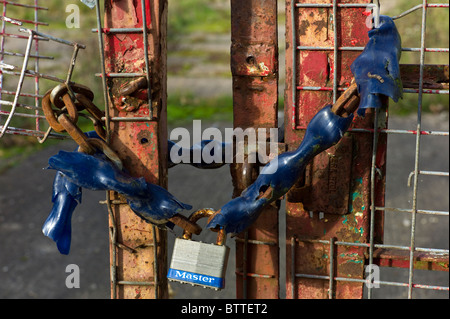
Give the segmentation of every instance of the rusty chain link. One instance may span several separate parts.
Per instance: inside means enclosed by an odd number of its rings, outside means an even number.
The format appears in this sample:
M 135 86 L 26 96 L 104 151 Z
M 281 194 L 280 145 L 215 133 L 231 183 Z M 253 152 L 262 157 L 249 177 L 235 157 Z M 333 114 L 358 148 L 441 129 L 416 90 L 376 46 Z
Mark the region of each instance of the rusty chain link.
M 83 116 L 92 120 L 96 132 L 102 139 L 106 139 L 105 123 L 104 122 L 104 112 L 99 109 L 93 102 L 94 94 L 88 87 L 78 84 L 73 84 L 69 85 L 61 84 L 46 92 L 42 101 L 42 107 L 45 117 L 51 128 L 57 132 L 67 132 L 76 143 L 80 146 L 80 150 L 89 154 L 94 154 L 96 149 L 91 143 L 83 132 L 79 128 L 77 124 L 79 116 Z M 85 109 L 89 114 L 80 113 Z
M 105 113 L 98 108 L 93 102 L 94 94 L 88 87 L 78 84 L 72 84 L 68 86 L 65 84 L 61 84 L 51 90 L 47 91 L 42 101 L 42 108 L 47 121 L 52 129 L 58 132 L 67 132 L 73 140 L 77 143 L 79 147 L 78 151 L 87 154 L 92 155 L 99 151 L 105 155 L 119 170 L 123 170 L 123 164 L 119 157 L 109 146 L 106 142 L 105 120 L 104 122 Z M 199 235 L 202 230 L 201 227 L 181 214 L 176 214 L 168 220 L 182 228 L 187 232 Z M 92 120 L 96 132 L 102 139 L 88 138 L 77 125 L 78 117 L 82 116 Z M 88 114 L 80 113 L 85 110 Z

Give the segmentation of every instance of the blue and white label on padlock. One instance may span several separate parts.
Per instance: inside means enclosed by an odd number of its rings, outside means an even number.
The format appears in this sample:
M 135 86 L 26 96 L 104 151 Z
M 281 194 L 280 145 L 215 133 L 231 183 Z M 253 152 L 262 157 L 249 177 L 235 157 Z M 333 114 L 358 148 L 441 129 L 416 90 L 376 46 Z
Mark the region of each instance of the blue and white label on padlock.
M 170 268 L 168 274 L 168 279 L 182 282 L 194 284 L 204 286 L 208 286 L 212 288 L 221 289 L 225 288 L 225 282 L 224 278 L 215 277 L 211 276 L 184 271 Z
M 169 280 L 192 284 L 219 290 L 225 288 L 225 275 L 230 248 L 226 246 L 215 245 L 177 238 L 174 245 L 174 249 L 169 270 L 167 277 Z

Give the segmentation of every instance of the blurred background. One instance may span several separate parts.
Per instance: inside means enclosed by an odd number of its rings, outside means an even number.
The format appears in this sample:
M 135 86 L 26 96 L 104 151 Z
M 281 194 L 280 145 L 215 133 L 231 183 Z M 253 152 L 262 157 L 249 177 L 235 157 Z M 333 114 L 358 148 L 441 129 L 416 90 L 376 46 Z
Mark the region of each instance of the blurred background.
M 71 253 L 67 256 L 60 255 L 54 243 L 42 234 L 41 227 L 51 209 L 51 194 L 54 172 L 45 170 L 48 158 L 62 149 L 73 150 L 76 145 L 70 141 L 49 140 L 43 144 L 37 143 L 35 138 L 7 134 L 0 141 L 0 298 L 109 298 L 109 251 L 106 207 L 98 203 L 106 198 L 103 192 L 84 191 L 83 202 L 77 209 L 73 217 Z M 192 128 L 192 119 L 202 119 L 202 127 L 232 127 L 232 95 L 230 63 L 230 0 L 173 0 L 169 2 L 168 41 L 168 111 L 169 131 L 176 127 Z M 80 51 L 72 81 L 86 85 L 95 91 L 95 104 L 103 108 L 102 84 L 95 73 L 100 72 L 97 35 L 90 30 L 96 27 L 95 12 L 77 0 L 46 0 L 41 3 L 50 10 L 39 12 L 39 20 L 47 22 L 50 26 L 39 26 L 39 31 L 64 39 L 85 44 L 87 49 Z M 169 170 L 169 189 L 177 198 L 194 206 L 219 208 L 231 198 L 232 187 L 228 167 L 206 172 L 181 166 Z M 386 207 L 411 207 L 412 188 L 407 186 L 408 174 L 414 170 L 415 135 L 390 135 L 388 146 Z M 418 216 L 417 247 L 449 249 L 449 216 L 426 216 Z M 449 188 L 448 177 L 420 176 L 418 209 L 449 211 Z M 448 137 L 423 136 L 421 155 L 422 170 L 449 171 Z M 423 130 L 448 131 L 449 104 L 448 95 L 424 95 Z M 172 283 L 170 289 L 172 298 L 235 298 L 233 251 L 233 247 L 227 275 L 227 288 L 220 292 Z M 417 94 L 405 94 L 404 99 L 390 107 L 389 127 L 393 129 L 417 129 Z M 52 43 L 41 42 L 40 54 L 53 56 L 55 60 L 41 60 L 39 71 L 64 78 L 69 64 L 72 48 Z M 448 47 L 449 17 L 448 10 L 428 10 L 427 47 Z M 410 213 L 386 213 L 385 243 L 408 246 L 410 239 Z M 400 19 L 397 25 L 405 47 L 420 47 L 420 28 L 421 10 Z M 284 88 L 285 17 L 283 0 L 279 3 L 280 89 L 280 124 L 282 120 Z M 380 0 L 382 13 L 391 16 L 397 15 L 422 2 L 417 0 Z M 415 271 L 415 282 L 430 285 L 449 286 L 448 272 Z M 81 289 L 68 289 L 65 285 L 66 274 L 65 269 L 68 264 L 78 264 L 81 272 Z M 407 289 L 402 287 L 383 286 L 374 291 L 374 298 L 407 298 Z M 408 282 L 408 269 L 381 268 L 381 280 Z M 66 28 L 66 18 L 71 14 L 64 9 L 71 4 L 76 4 L 80 10 L 79 28 Z M 34 11 L 19 7 L 8 6 L 7 17 L 34 20 Z M 415 289 L 414 298 L 449 298 L 449 292 Z M 448 64 L 448 54 L 430 54 L 426 54 L 426 64 Z M 24 41 L 7 39 L 8 51 L 24 52 Z M 405 52 L 400 63 L 419 63 L 419 52 Z M 42 81 L 41 95 L 54 86 L 54 82 Z M 169 253 L 176 234 L 169 233 Z M 205 241 L 213 240 L 214 234 L 207 234 Z M 281 245 L 281 260 L 284 260 L 285 250 Z M 84 121 L 82 127 L 90 128 L 90 122 Z M 281 217 L 280 231 L 286 226 Z M 16 124 L 23 128 L 29 124 L 24 122 Z M 234 240 L 228 240 L 229 246 L 234 247 Z M 449 1 L 432 1 L 437 4 Z M 4 89 L 12 84 L 5 82 Z M 282 287 L 281 297 L 286 296 Z M 283 217 L 283 206 L 279 214 Z

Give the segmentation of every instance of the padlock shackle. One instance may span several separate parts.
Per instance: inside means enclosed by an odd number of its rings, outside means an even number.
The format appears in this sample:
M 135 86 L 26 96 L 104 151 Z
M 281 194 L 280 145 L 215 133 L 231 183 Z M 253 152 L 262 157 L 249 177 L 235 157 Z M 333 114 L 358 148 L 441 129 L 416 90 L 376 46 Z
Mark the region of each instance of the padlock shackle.
M 202 218 L 210 217 L 216 214 L 216 211 L 212 209 L 203 209 L 196 211 L 190 215 L 188 219 L 189 219 L 190 222 L 195 223 Z M 221 246 L 225 245 L 226 239 L 226 233 L 224 228 L 221 228 L 218 233 L 216 244 Z M 183 239 L 187 240 L 191 240 L 192 238 L 192 232 L 190 232 L 186 230 L 184 230 L 182 237 Z

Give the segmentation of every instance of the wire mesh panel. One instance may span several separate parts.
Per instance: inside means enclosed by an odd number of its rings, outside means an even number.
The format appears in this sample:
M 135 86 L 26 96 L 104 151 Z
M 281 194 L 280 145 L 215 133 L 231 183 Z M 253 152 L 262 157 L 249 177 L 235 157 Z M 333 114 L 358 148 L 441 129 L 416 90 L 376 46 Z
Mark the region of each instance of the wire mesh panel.
M 375 112 L 371 115 L 372 127 L 356 122 L 350 130 L 353 141 L 358 140 L 362 136 L 371 136 L 362 145 L 371 140 L 371 162 L 369 176 L 362 176 L 361 181 L 368 181 L 367 194 L 363 196 L 362 216 L 353 216 L 356 192 L 350 192 L 352 206 L 343 209 L 343 220 L 334 216 L 335 212 L 320 212 L 310 209 L 311 221 L 318 217 L 318 221 L 305 222 L 300 232 L 312 234 L 306 238 L 291 235 L 288 227 L 288 259 L 290 263 L 288 290 L 291 298 L 297 298 L 299 289 L 307 290 L 315 287 L 314 293 L 309 295 L 302 293 L 301 297 L 324 298 L 317 291 L 326 290 L 328 298 L 350 296 L 343 283 L 356 283 L 365 284 L 368 299 L 374 297 L 374 287 L 385 286 L 405 287 L 409 298 L 413 298 L 413 290 L 422 289 L 449 291 L 448 285 L 436 285 L 432 283 L 419 283 L 414 281 L 415 271 L 424 269 L 448 271 L 448 250 L 443 247 L 420 247 L 416 244 L 418 227 L 417 215 L 444 216 L 448 225 L 448 201 L 445 210 L 428 209 L 417 204 L 420 193 L 420 176 L 443 178 L 448 177 L 448 171 L 433 171 L 426 168 L 430 163 L 421 162 L 421 152 L 424 136 L 437 138 L 448 137 L 448 132 L 435 129 L 423 130 L 422 121 L 425 94 L 448 95 L 448 65 L 426 64 L 426 56 L 433 54 L 448 54 L 448 48 L 427 46 L 426 27 L 434 21 L 427 21 L 428 10 L 448 10 L 448 3 L 431 4 L 426 0 L 393 18 L 398 22 L 404 17 L 416 11 L 421 12 L 421 19 L 415 19 L 420 35 L 420 45 L 416 47 L 403 46 L 402 51 L 420 54 L 417 65 L 400 65 L 405 94 L 416 94 L 417 121 L 413 128 L 399 128 L 391 129 L 386 126 L 389 112 Z M 319 3 L 292 0 L 287 2 L 289 16 L 286 20 L 291 51 L 287 61 L 292 63 L 292 74 L 288 74 L 287 91 L 289 122 L 293 131 L 287 135 L 288 140 L 296 138 L 295 132 L 306 128 L 308 113 L 305 96 L 315 96 L 314 106 L 324 97 L 313 92 L 329 92 L 332 97 L 325 95 L 324 101 L 335 101 L 340 91 L 346 90 L 345 73 L 339 61 L 356 52 L 355 58 L 364 48 L 364 43 L 353 32 L 341 33 L 348 27 L 346 18 L 354 16 L 352 22 L 361 24 L 356 29 L 368 31 L 368 26 L 364 25 L 372 15 L 376 27 L 380 11 L 379 4 L 332 0 Z M 408 176 L 403 176 L 412 188 L 410 207 L 385 207 L 384 188 L 386 176 L 386 142 L 390 137 L 399 135 L 410 136 L 415 139 L 413 156 L 414 168 Z M 385 214 L 410 213 L 410 236 L 407 244 L 384 243 L 385 221 L 391 220 Z M 297 200 L 307 189 L 308 179 L 314 179 L 314 170 L 288 198 L 288 215 L 300 217 L 308 203 Z M 404 282 L 380 279 L 378 266 L 406 268 L 408 275 Z M 343 232 L 333 233 L 333 227 L 324 226 L 331 221 L 341 222 L 360 232 L 360 237 L 343 240 Z M 298 251 L 310 246 L 315 248 L 309 253 L 317 255 L 314 260 L 325 260 L 309 267 L 299 264 Z M 325 67 L 329 65 L 327 79 L 322 69 L 310 67 L 321 57 L 313 52 L 323 53 Z M 344 259 L 343 247 L 366 248 L 355 252 L 353 258 Z M 319 84 L 322 76 L 330 85 L 315 86 L 298 84 L 313 79 Z M 358 278 L 358 273 L 348 263 L 365 264 L 363 277 Z M 307 36 L 314 29 L 314 43 L 319 43 L 322 36 L 324 45 L 309 45 Z M 325 231 L 322 235 L 306 228 L 310 223 Z M 314 19 L 315 15 L 327 16 L 330 21 Z M 331 163 L 327 170 L 330 175 L 334 167 Z M 353 158 L 353 166 L 363 163 Z M 352 62 L 350 58 L 346 63 L 348 68 Z M 345 168 L 336 166 L 335 172 Z M 368 19 L 363 19 L 360 14 L 366 14 Z M 325 21 L 325 26 L 320 26 L 320 21 Z M 315 61 L 307 60 L 314 55 Z M 396 158 L 402 162 L 406 159 Z M 296 208 L 299 202 L 303 205 Z M 309 28 L 313 24 L 318 27 Z M 359 154 L 364 150 L 359 148 Z
M 44 57 L 39 55 L 39 41 L 48 40 L 19 28 L 27 26 L 31 28 L 31 30 L 38 31 L 39 26 L 47 24 L 38 20 L 39 12 L 48 8 L 38 6 L 38 0 L 32 0 L 27 4 L 10 1 L 0 1 L 0 5 L 2 8 L 2 17 L 0 52 L 0 137 L 7 133 L 12 134 L 43 135 L 40 127 L 42 116 L 39 111 L 39 101 L 42 97 L 39 93 L 39 59 L 52 59 L 52 57 Z M 14 14 L 13 10 L 18 8 L 35 13 L 33 20 L 16 19 L 8 14 Z M 33 119 L 35 123 L 34 128 L 26 129 L 22 127 L 24 122 L 23 118 Z M 21 119 L 13 121 L 13 115 Z
M 28 3 L 8 1 L 0 1 L 2 8 L 2 24 L 0 48 L 0 138 L 7 134 L 34 136 L 42 143 L 49 137 L 56 138 L 65 138 L 65 135 L 53 132 L 46 120 L 41 107 L 42 93 L 42 79 L 47 82 L 45 87 L 53 87 L 62 83 L 72 83 L 71 80 L 79 50 L 86 49 L 84 45 L 73 42 L 46 34 L 38 30 L 40 26 L 48 26 L 48 24 L 39 20 L 39 12 L 49 10 L 45 7 L 39 6 L 39 0 L 29 0 Z M 42 61 L 53 63 L 54 57 L 40 53 L 42 46 L 47 43 L 51 43 L 57 45 L 52 47 L 52 51 L 66 52 L 58 46 L 73 49 L 65 61 L 68 66 L 67 72 L 63 77 L 41 72 Z M 33 13 L 33 20 L 21 19 L 14 18 L 15 15 L 28 16 L 28 12 Z

